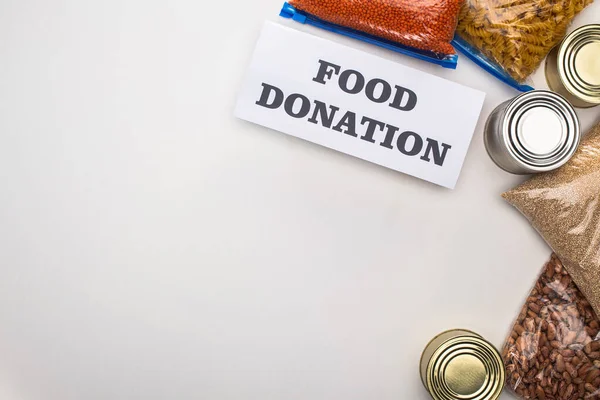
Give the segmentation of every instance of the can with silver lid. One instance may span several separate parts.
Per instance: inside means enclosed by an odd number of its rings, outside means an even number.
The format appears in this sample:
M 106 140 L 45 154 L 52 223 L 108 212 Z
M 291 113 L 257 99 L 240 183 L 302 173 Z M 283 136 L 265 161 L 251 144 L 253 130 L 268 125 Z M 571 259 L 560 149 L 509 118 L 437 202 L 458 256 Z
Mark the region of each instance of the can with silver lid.
M 535 90 L 523 94 L 498 106 L 491 114 L 487 121 L 484 133 L 484 139 L 487 151 L 494 162 L 501 168 L 508 172 L 516 174 L 530 174 L 550 171 L 558 168 L 566 163 L 574 154 L 581 140 L 580 126 L 578 118 L 574 109 L 565 98 L 553 92 L 541 90 Z
M 423 384 L 434 400 L 496 400 L 500 395 L 504 386 L 505 378 L 505 372 L 501 356 L 493 346 L 479 335 L 467 330 L 457 329 L 441 333 L 429 342 L 422 354 L 420 365 L 420 373 Z
M 561 44 L 557 46 L 550 52 L 546 62 L 546 76 L 549 87 L 554 91 L 561 94 L 576 107 L 585 108 L 596 106 L 600 104 L 600 24 L 592 24 L 580 27 L 565 37 Z

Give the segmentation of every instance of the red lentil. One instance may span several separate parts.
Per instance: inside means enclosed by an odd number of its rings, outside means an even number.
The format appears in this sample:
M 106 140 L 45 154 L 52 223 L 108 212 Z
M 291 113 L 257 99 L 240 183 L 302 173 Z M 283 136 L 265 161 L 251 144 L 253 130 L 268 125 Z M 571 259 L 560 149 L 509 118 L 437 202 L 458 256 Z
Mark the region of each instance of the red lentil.
M 456 53 L 450 42 L 453 38 L 458 21 L 458 16 L 463 0 L 291 0 L 290 4 L 300 10 L 331 23 L 360 31 L 414 48 L 448 55 Z

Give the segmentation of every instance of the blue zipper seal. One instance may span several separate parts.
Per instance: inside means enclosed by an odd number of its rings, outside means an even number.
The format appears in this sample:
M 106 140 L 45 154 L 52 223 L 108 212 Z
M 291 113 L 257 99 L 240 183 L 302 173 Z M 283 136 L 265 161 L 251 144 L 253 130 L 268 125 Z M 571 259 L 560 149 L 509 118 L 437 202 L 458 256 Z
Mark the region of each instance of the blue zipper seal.
M 535 89 L 529 85 L 521 84 L 512 77 L 496 64 L 492 62 L 486 57 L 476 48 L 458 35 L 457 34 L 452 42 L 453 46 L 480 67 L 504 83 L 522 92 L 527 92 Z
M 334 24 L 320 19 L 312 15 L 297 9 L 287 2 L 285 2 L 279 16 L 286 18 L 291 19 L 300 23 L 310 25 L 371 44 L 415 58 L 433 63 L 449 69 L 456 69 L 458 61 L 458 55 L 438 55 L 432 52 L 425 51 L 411 48 L 395 42 L 377 37 L 360 31 Z

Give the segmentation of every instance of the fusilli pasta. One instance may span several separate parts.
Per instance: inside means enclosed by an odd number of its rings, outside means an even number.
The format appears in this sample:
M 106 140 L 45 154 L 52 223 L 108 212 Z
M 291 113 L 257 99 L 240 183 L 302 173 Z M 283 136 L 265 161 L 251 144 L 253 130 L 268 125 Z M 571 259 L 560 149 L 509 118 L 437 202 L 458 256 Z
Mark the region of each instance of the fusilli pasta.
M 514 78 L 521 83 L 535 71 L 552 48 L 561 41 L 574 17 L 594 0 L 465 0 L 459 19 L 457 33 L 468 42 L 476 47 L 487 57 L 498 64 Z

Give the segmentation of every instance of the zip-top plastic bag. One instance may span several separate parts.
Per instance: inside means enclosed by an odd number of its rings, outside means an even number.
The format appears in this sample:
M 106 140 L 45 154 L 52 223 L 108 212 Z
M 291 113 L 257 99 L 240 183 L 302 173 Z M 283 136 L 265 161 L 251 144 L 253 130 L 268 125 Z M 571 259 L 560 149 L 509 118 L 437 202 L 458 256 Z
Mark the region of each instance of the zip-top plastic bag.
M 460 14 L 456 38 L 454 42 L 455 47 L 488 71 L 506 83 L 522 91 L 529 91 L 531 87 L 525 84 L 527 78 L 536 70 L 553 47 L 559 44 L 564 37 L 569 26 L 577 14 L 594 0 L 465 0 Z
M 364 41 L 449 68 L 456 68 L 458 58 L 451 43 L 453 39 L 461 6 L 464 0 L 291 0 L 285 3 L 280 15 L 304 23 Z
M 503 197 L 526 217 L 560 258 L 579 288 L 584 294 L 598 315 L 600 315 L 600 122 L 585 136 L 573 158 L 562 167 L 554 171 L 536 175 L 517 187 L 503 194 Z
M 590 304 L 580 291 L 563 265 L 556 255 L 552 255 L 551 260 L 546 264 L 520 312 L 505 343 L 502 353 L 506 370 L 507 388 L 516 394 L 520 399 L 531 400 L 563 400 L 596 399 L 600 396 L 600 323 Z

